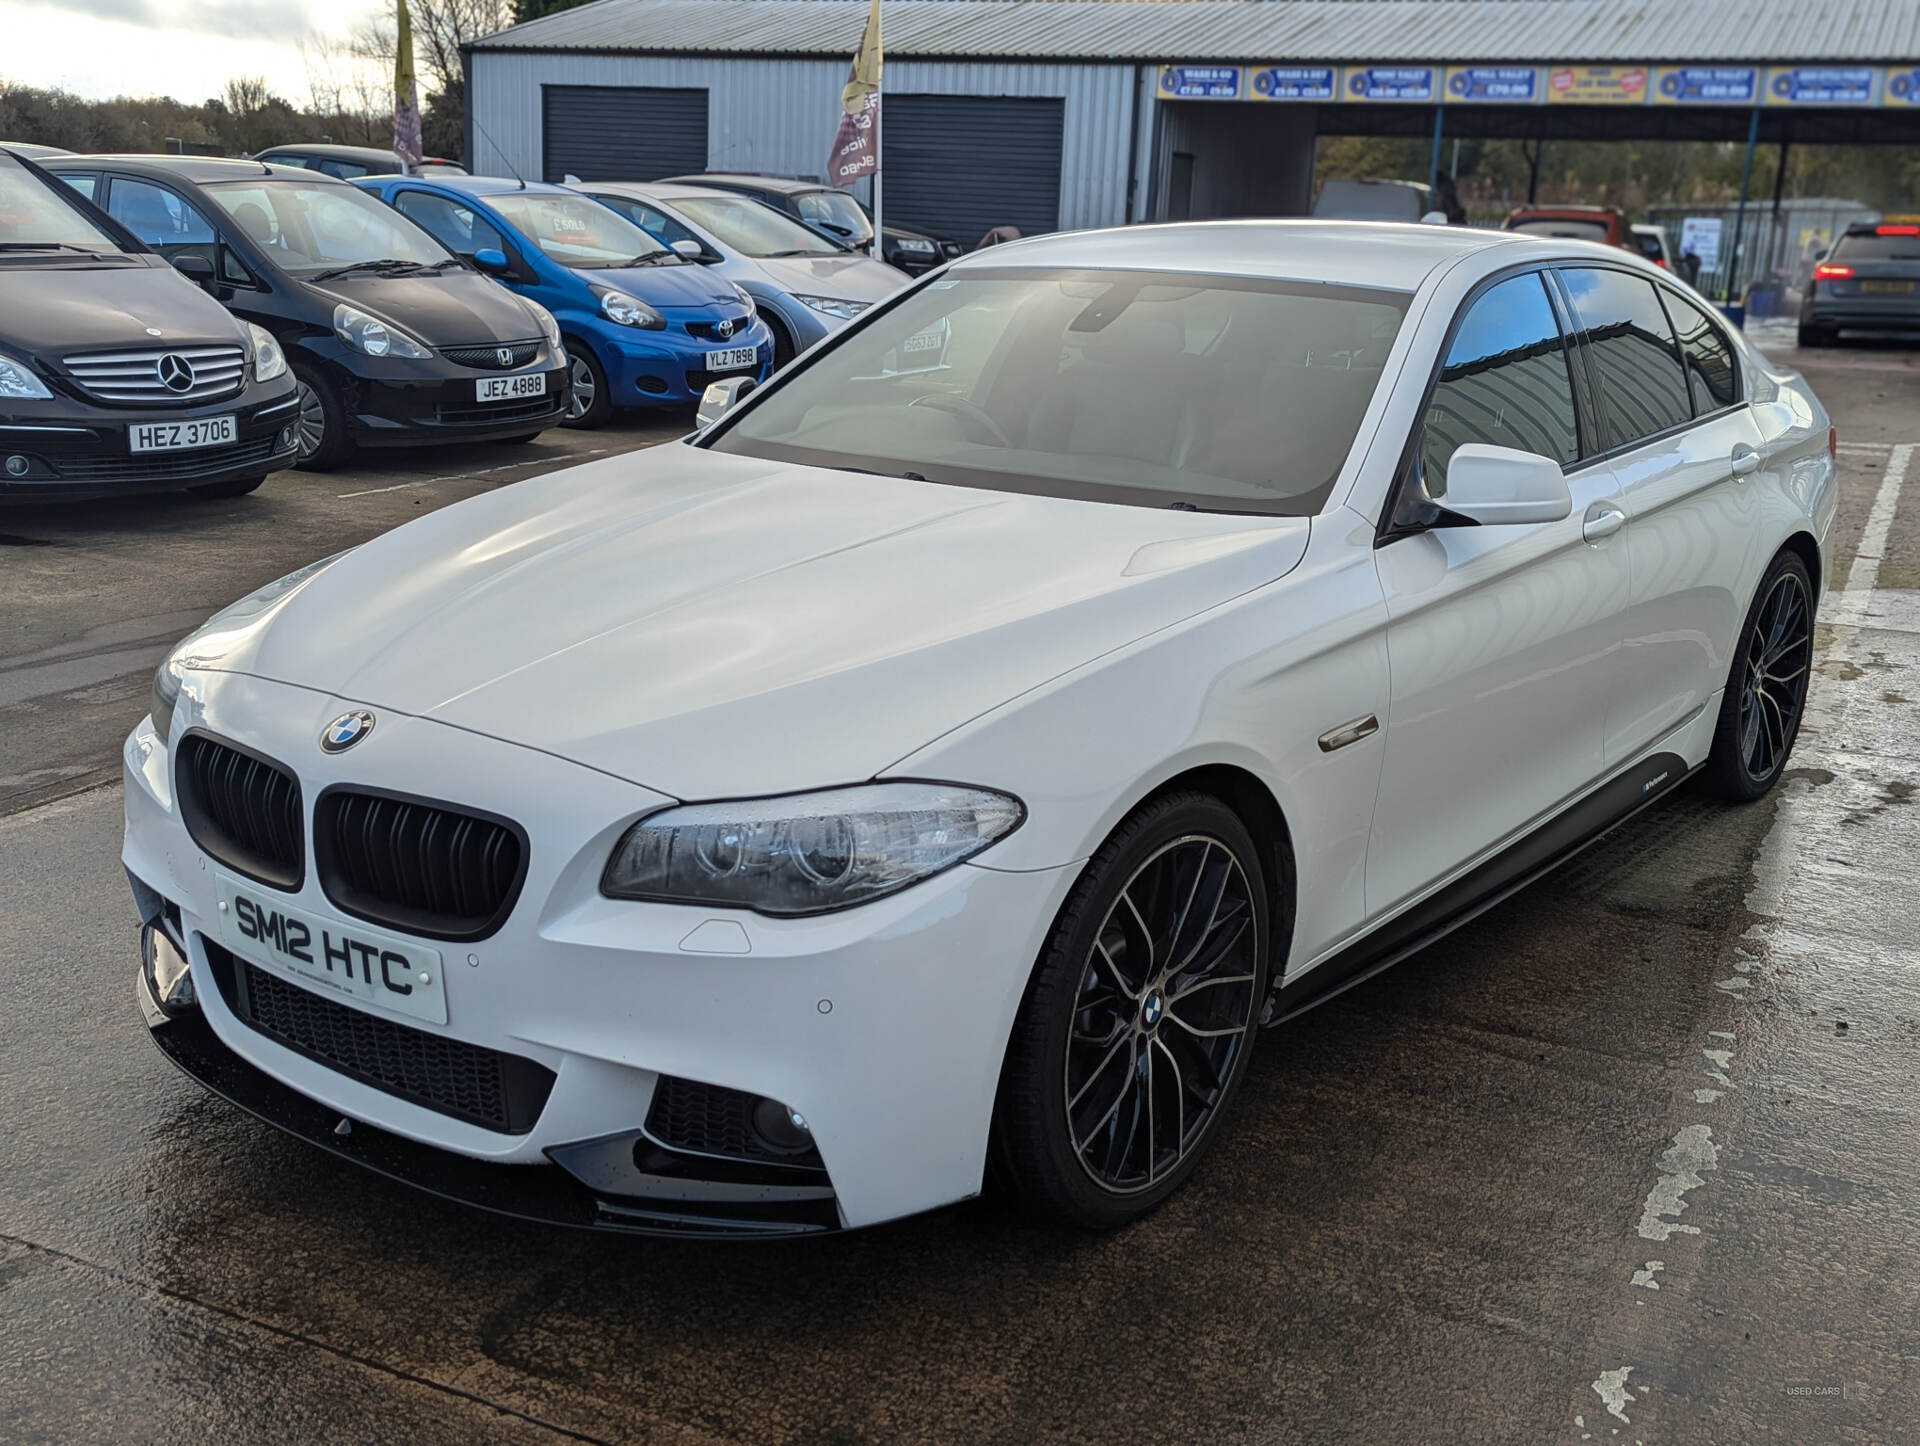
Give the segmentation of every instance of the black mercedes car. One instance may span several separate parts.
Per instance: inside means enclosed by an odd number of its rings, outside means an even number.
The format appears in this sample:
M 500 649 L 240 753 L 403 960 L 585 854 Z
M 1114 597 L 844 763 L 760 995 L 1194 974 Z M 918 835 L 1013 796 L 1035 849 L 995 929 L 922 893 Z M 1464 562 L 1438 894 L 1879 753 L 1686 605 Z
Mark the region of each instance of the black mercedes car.
M 204 496 L 231 497 L 253 491 L 271 471 L 292 461 L 297 448 L 297 399 L 284 354 L 271 334 L 231 315 L 130 234 L 29 161 L 0 152 L 0 501 L 67 500 L 148 491 L 183 490 Z
M 782 212 L 828 238 L 858 251 L 870 249 L 874 230 L 870 214 L 850 193 L 824 184 L 748 173 L 710 173 L 670 178 L 670 183 L 698 185 L 747 195 Z M 892 223 L 883 225 L 883 260 L 908 274 L 918 275 L 962 252 L 959 244 Z
M 1798 344 L 1803 347 L 1836 345 L 1841 331 L 1920 332 L 1920 222 L 1882 222 L 1850 225 L 1813 269 L 1804 295 L 1798 323 Z
M 319 471 L 345 463 L 356 448 L 493 440 L 524 441 L 562 420 L 569 394 L 567 361 L 553 317 L 460 259 L 418 226 L 352 184 L 318 173 L 254 161 L 168 156 L 60 157 L 48 168 L 203 286 L 237 315 L 272 332 L 288 355 L 298 386 L 300 466 Z

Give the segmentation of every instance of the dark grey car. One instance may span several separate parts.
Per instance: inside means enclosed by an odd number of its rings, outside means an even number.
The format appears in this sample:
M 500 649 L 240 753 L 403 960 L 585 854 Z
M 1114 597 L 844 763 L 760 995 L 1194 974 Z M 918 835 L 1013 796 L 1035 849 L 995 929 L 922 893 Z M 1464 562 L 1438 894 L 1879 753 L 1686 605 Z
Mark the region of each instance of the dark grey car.
M 1882 223 L 1850 226 L 1813 270 L 1800 313 L 1797 342 L 1803 347 L 1835 345 L 1841 331 L 1920 331 L 1920 223 Z

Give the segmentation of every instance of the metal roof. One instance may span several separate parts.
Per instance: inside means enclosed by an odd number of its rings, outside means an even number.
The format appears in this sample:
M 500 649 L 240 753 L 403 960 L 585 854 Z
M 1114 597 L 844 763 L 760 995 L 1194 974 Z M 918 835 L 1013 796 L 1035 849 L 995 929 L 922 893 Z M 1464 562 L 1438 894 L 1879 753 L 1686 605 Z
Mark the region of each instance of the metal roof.
M 1700 61 L 1723 62 L 1920 61 L 1920 4 L 1913 0 L 1343 0 L 1191 0 L 1187 3 L 1140 3 L 1136 0 L 895 0 L 885 11 L 885 45 L 889 57 L 1154 61 Z M 471 49 L 784 56 L 850 56 L 868 10 L 865 0 L 600 0 L 498 32 L 475 43 Z

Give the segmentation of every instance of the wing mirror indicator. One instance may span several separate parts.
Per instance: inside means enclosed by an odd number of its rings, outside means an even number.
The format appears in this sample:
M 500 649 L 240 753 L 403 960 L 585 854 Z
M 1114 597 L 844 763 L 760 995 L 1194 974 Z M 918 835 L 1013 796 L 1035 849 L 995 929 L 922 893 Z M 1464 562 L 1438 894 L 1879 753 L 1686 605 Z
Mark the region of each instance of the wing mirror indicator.
M 698 405 L 696 420 L 697 428 L 703 430 L 717 422 L 755 390 L 758 384 L 755 378 L 742 376 L 728 378 L 710 383 L 704 390 Z
M 1443 509 L 1480 525 L 1513 525 L 1561 521 L 1572 514 L 1572 497 L 1560 464 L 1551 458 L 1515 449 L 1480 443 L 1467 443 L 1457 449 L 1446 466 L 1446 494 L 1436 500 Z

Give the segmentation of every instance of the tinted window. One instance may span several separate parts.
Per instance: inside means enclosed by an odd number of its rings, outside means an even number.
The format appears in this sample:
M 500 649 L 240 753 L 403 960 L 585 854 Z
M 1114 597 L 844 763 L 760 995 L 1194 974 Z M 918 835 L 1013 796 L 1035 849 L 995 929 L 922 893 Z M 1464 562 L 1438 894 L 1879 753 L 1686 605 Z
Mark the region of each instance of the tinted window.
M 1920 235 L 1904 234 L 1846 234 L 1836 243 L 1830 259 L 1854 261 L 1920 260 Z
M 122 176 L 114 179 L 110 187 L 108 210 L 112 216 L 167 259 L 188 252 L 205 256 L 210 262 L 214 259 L 215 233 L 205 218 L 182 197 L 151 183 Z
M 370 168 L 361 164 L 333 159 L 322 159 L 312 163 L 312 168 L 331 176 L 341 179 L 349 180 L 370 174 Z
M 1583 332 L 1591 367 L 1602 394 L 1596 451 L 1611 451 L 1686 422 L 1693 415 L 1687 383 L 1668 321 L 1651 282 L 1619 270 L 1570 268 L 1560 273 L 1573 301 L 1577 323 Z
M 257 158 L 264 163 L 312 169 L 313 163 L 309 158 L 298 154 L 266 154 Z
M 1533 218 L 1508 222 L 1506 229 L 1521 233 L 1567 239 L 1578 239 L 1604 242 L 1608 239 L 1609 227 L 1606 221 L 1568 218 Z
M 1665 258 L 1665 253 L 1660 235 L 1644 231 L 1637 230 L 1632 233 L 1633 242 L 1644 257 L 1657 263 L 1662 263 Z
M 1319 511 L 1351 448 L 1405 313 L 1405 294 L 1359 288 L 1150 272 L 1010 268 L 963 273 L 915 291 L 800 370 L 787 375 L 711 443 L 719 451 L 990 489 L 1162 507 L 1172 504 L 1293 516 Z
M 1423 478 L 1430 497 L 1444 497 L 1447 466 L 1458 447 L 1469 442 L 1495 445 L 1547 456 L 1565 466 L 1578 456 L 1574 402 L 1564 343 L 1542 276 L 1532 272 L 1498 283 L 1474 301 L 1451 344 L 1423 424 L 1421 455 Z
M 1691 389 L 1695 415 L 1705 414 L 1733 404 L 1738 398 L 1737 369 L 1731 345 L 1721 331 L 1701 309 L 1674 292 L 1662 292 L 1679 341 Z
M 504 241 L 497 229 L 470 208 L 438 195 L 414 191 L 403 191 L 396 198 L 394 205 L 403 215 L 412 220 L 453 252 L 470 257 L 482 249 L 506 250 Z

